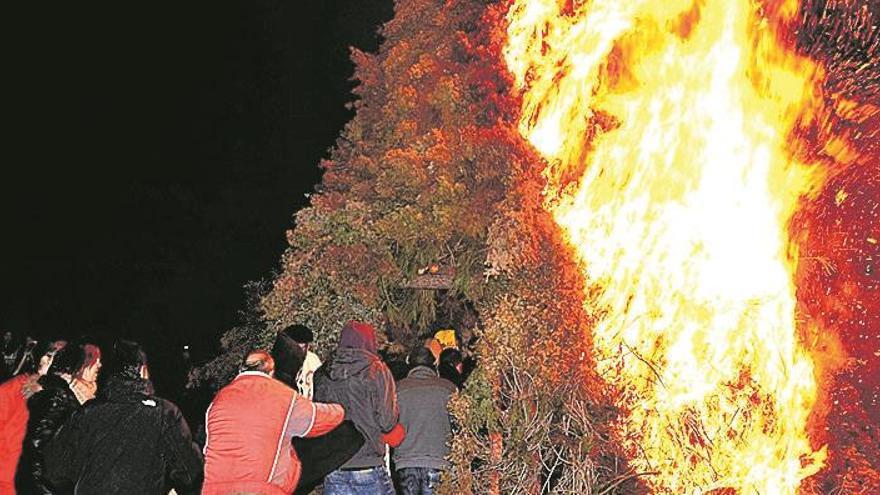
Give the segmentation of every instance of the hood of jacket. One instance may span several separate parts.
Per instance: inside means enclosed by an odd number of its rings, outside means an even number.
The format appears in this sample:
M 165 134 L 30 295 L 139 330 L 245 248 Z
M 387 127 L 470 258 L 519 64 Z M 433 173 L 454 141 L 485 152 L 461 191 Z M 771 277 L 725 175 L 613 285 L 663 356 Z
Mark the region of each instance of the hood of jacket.
M 343 381 L 358 375 L 369 368 L 374 362 L 379 360 L 378 356 L 363 349 L 345 348 L 339 348 L 326 365 L 327 369 L 327 374 L 332 381 Z
M 136 379 L 119 375 L 112 375 L 98 390 L 98 397 L 103 400 L 109 402 L 124 403 L 139 402 L 147 398 L 152 397 L 154 392 L 152 384 L 149 380 L 138 378 Z
M 338 347 L 340 350 L 344 348 L 361 349 L 366 351 L 375 355 L 378 348 L 376 338 L 375 330 L 373 326 L 364 322 L 350 321 L 341 330 Z
M 327 374 L 331 380 L 339 381 L 354 377 L 370 367 L 374 362 L 379 360 L 377 353 L 377 346 L 374 328 L 370 325 L 362 322 L 350 321 L 343 327 L 336 352 L 326 365 Z

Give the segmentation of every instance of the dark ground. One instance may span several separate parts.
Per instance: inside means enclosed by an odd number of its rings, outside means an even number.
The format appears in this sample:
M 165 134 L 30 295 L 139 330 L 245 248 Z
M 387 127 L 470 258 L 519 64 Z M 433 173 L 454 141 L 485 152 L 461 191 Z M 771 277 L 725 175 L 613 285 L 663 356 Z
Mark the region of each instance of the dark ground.
M 252 0 L 244 2 L 189 2 L 133 4 L 26 4 L 7 14 L 12 54 L 4 62 L 5 79 L 13 85 L 6 95 L 9 145 L 3 159 L 0 288 L 0 329 L 37 336 L 89 334 L 104 342 L 121 335 L 145 343 L 167 395 L 178 387 L 180 349 L 189 343 L 197 360 L 213 353 L 220 333 L 234 324 L 243 307 L 245 282 L 270 276 L 285 246 L 284 233 L 321 175 L 317 165 L 351 114 L 343 105 L 352 98 L 348 45 L 372 51 L 378 47 L 377 27 L 392 15 L 391 1 L 325 0 L 294 2 Z

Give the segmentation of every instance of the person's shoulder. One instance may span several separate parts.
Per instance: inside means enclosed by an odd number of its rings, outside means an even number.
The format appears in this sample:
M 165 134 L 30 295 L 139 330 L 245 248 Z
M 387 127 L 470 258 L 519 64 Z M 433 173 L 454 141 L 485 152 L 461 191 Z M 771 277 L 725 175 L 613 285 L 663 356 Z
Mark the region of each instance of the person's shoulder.
M 23 386 L 26 381 L 33 376 L 25 373 L 21 373 L 10 378 L 0 384 L 0 391 L 15 390 Z
M 80 407 L 75 409 L 71 416 L 70 420 L 72 424 L 76 423 L 83 425 L 96 423 L 101 424 L 105 422 L 108 415 L 112 414 L 112 408 L 108 407 L 109 403 L 101 398 L 97 397 L 86 402 Z
M 27 402 L 28 408 L 32 413 L 36 412 L 40 415 L 56 411 L 70 410 L 79 408 L 79 403 L 72 391 L 54 387 L 44 387 L 29 398 Z
M 167 399 L 159 397 L 152 396 L 147 398 L 140 402 L 145 406 L 156 407 L 164 416 L 176 419 L 183 418 L 183 415 L 178 406 L 173 402 Z
M 52 374 L 48 374 L 41 376 L 37 379 L 37 383 L 42 387 L 44 391 L 60 391 L 69 390 L 69 385 L 67 381 L 58 375 Z
M 396 389 L 399 394 L 415 388 L 419 386 L 419 379 L 407 376 L 397 381 L 396 385 Z
M 101 410 L 108 404 L 107 400 L 101 396 L 98 396 L 94 398 L 85 402 L 81 409 L 83 412 L 87 411 L 91 412 Z
M 145 405 L 150 405 L 149 402 L 155 402 L 156 406 L 168 411 L 175 411 L 179 412 L 179 408 L 175 403 L 170 400 L 160 397 L 151 396 L 147 398 L 142 401 Z
M 447 390 L 448 392 L 453 393 L 457 392 L 458 388 L 454 383 L 446 378 L 441 377 L 437 376 L 436 380 L 439 386 Z
M 234 404 L 243 401 L 259 400 L 265 398 L 291 398 L 296 391 L 285 383 L 278 379 L 267 376 L 257 376 L 241 375 L 229 385 L 218 393 L 213 402 L 225 402 Z
M 53 380 L 46 380 L 46 375 L 37 381 L 37 384 L 42 387 L 32 395 L 30 399 L 32 401 L 58 400 L 67 398 L 68 395 L 73 396 L 73 392 L 69 388 L 60 386 L 56 381 L 61 379 L 53 376 Z
M 370 363 L 367 369 L 370 371 L 371 375 L 384 377 L 384 379 L 393 381 L 393 376 L 388 366 L 380 357 L 376 356 L 375 358 L 371 359 Z
M 447 379 L 438 376 L 430 377 L 416 377 L 410 376 L 403 379 L 398 382 L 398 391 L 419 390 L 427 391 L 432 390 L 441 390 L 450 393 L 454 393 L 457 389 L 453 383 Z
M 439 387 L 441 387 L 453 391 L 458 390 L 454 383 L 450 380 L 444 377 L 438 376 L 431 378 L 431 382 Z

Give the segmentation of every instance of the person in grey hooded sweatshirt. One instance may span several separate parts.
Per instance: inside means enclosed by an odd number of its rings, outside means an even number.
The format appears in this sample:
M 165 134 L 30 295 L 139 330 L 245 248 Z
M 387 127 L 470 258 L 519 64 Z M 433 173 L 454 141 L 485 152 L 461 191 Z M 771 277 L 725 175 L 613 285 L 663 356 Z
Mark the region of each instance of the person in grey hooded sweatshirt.
M 329 495 L 371 494 L 394 495 L 394 489 L 390 476 L 386 469 L 384 459 L 387 444 L 394 447 L 401 443 L 405 435 L 402 426 L 398 424 L 399 415 L 394 381 L 388 368 L 377 354 L 375 329 L 367 323 L 351 321 L 343 327 L 336 352 L 315 374 L 314 382 L 315 386 L 314 397 L 316 401 L 343 404 L 346 420 L 351 420 L 359 432 L 364 436 L 365 442 L 355 455 L 338 469 L 328 474 L 324 481 L 324 494 Z

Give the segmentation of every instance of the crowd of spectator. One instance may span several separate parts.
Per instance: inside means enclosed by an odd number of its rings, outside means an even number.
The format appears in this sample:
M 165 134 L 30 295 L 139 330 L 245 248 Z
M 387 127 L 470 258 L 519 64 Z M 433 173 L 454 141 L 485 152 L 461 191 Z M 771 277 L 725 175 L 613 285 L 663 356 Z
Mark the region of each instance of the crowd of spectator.
M 449 464 L 447 459 L 453 426 L 446 408 L 450 399 L 463 384 L 465 364 L 453 329 L 440 331 L 411 350 L 406 359 L 406 371 L 397 380 L 378 351 L 375 327 L 363 322 L 348 322 L 341 330 L 337 346 L 324 362 L 312 351 L 313 332 L 303 325 L 293 325 L 278 334 L 271 350 L 253 349 L 243 357 L 236 377 L 217 392 L 205 413 L 204 435 L 194 439 L 186 419 L 175 404 L 155 393 L 146 354 L 138 343 L 119 339 L 106 354 L 90 339 L 37 341 L 28 337 L 18 342 L 10 332 L 3 334 L 3 379 L 0 396 L 0 495 L 29 494 L 273 494 L 306 494 L 320 484 L 327 495 L 372 494 L 433 494 Z

